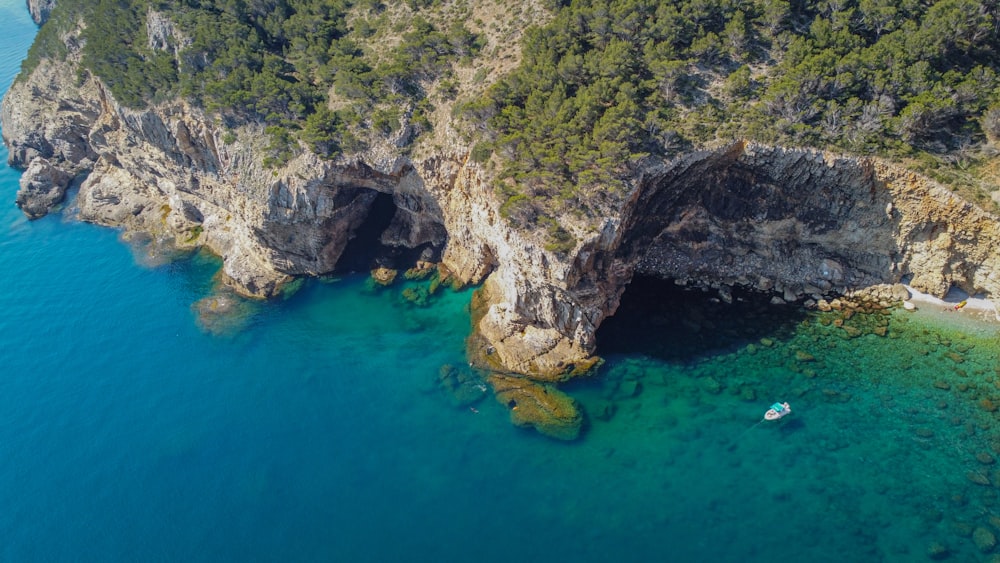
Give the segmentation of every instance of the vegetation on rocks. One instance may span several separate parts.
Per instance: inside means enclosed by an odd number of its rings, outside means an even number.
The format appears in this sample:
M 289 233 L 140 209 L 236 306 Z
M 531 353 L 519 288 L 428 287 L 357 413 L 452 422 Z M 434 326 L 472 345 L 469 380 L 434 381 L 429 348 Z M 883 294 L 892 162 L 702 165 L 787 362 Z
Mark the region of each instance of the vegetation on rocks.
M 226 116 L 263 123 L 271 141 L 267 164 L 279 164 L 294 154 L 297 140 L 324 158 L 363 149 L 367 140 L 376 136 L 390 137 L 408 128 L 412 137 L 429 127 L 425 87 L 446 73 L 453 64 L 478 54 L 483 42 L 458 20 L 441 29 L 418 12 L 432 2 L 411 2 L 414 13 L 404 21 L 373 17 L 387 9 L 381 2 L 351 2 L 339 0 L 186 0 L 177 3 L 153 0 L 61 0 L 54 18 L 47 24 L 24 70 L 29 70 L 42 57 L 64 57 L 67 49 L 59 39 L 81 19 L 86 22 L 82 35 L 82 67 L 100 77 L 121 104 L 135 109 L 180 96 Z M 364 39 L 380 31 L 380 26 L 391 29 L 399 38 L 391 48 L 382 53 L 363 48 Z
M 545 200 L 549 209 L 573 209 L 599 213 L 601 199 L 614 194 L 631 162 L 650 154 L 668 156 L 695 146 L 737 138 L 800 146 L 835 147 L 854 154 L 882 154 L 909 160 L 926 172 L 962 169 L 996 152 L 990 142 L 1000 136 L 1000 93 L 997 70 L 1000 59 L 1000 2 L 963 0 L 933 2 L 874 0 L 803 1 L 769 0 L 683 0 L 672 2 L 649 0 L 576 0 L 565 5 L 549 25 L 526 33 L 521 66 L 490 89 L 487 97 L 468 103 L 465 114 L 474 123 L 489 123 L 487 142 L 476 147 L 476 159 L 486 160 L 485 147 L 494 149 L 503 167 L 508 214 L 530 220 L 539 210 L 529 203 Z
M 486 32 L 508 14 L 495 13 L 496 22 L 470 17 L 476 4 L 465 0 L 413 0 L 397 5 L 371 0 L 63 0 L 44 27 L 24 69 L 43 58 L 67 55 L 65 36 L 81 18 L 86 22 L 79 42 L 84 68 L 100 77 L 120 102 L 135 108 L 182 95 L 236 123 L 252 119 L 265 125 L 271 142 L 266 164 L 279 165 L 303 146 L 325 157 L 362 150 L 375 140 L 389 140 L 403 150 L 432 125 L 433 101 L 458 106 L 474 161 L 498 164 L 504 216 L 547 233 L 549 249 L 560 253 L 576 245 L 573 230 L 556 218 L 598 218 L 621 197 L 624 181 L 636 161 L 650 155 L 667 156 L 696 147 L 744 137 L 768 143 L 838 149 L 857 155 L 888 155 L 948 184 L 964 186 L 982 203 L 988 201 L 978 179 L 1000 140 L 1000 0 L 674 0 L 541 0 L 550 15 L 512 38 L 523 36 L 520 65 L 507 73 L 491 73 L 500 44 L 489 45 Z M 484 93 L 459 86 L 489 77 L 494 82 Z

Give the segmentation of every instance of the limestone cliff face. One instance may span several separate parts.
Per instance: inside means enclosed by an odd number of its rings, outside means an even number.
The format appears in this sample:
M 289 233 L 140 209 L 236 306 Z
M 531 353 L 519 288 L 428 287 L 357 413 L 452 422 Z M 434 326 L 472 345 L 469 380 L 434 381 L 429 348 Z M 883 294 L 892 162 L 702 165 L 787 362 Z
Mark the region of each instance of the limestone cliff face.
M 546 379 L 564 378 L 585 363 L 594 349 L 596 327 L 617 309 L 618 301 L 632 275 L 640 273 L 717 291 L 722 300 L 730 299 L 733 286 L 773 293 L 775 303 L 835 295 L 877 284 L 908 280 L 915 289 L 942 297 L 953 286 L 973 294 L 1000 295 L 1000 219 L 959 198 L 940 185 L 897 166 L 874 159 L 841 157 L 817 151 L 784 149 L 741 142 L 719 150 L 699 152 L 668 162 L 647 162 L 637 174 L 620 209 L 594 228 L 568 257 L 553 256 L 521 237 L 492 239 L 499 266 L 484 286 L 490 305 L 477 328 L 494 349 L 482 362 L 493 362 Z
M 75 69 L 45 61 L 27 80 L 17 82 L 4 100 L 1 119 L 12 166 L 26 168 L 17 202 L 30 217 L 39 217 L 60 201 L 72 177 L 84 178 L 76 201 L 81 219 L 153 234 L 182 246 L 206 245 L 223 257 L 226 279 L 239 291 L 250 296 L 269 297 L 294 276 L 331 273 L 351 238 L 370 214 L 381 193 L 392 202 L 392 216 L 379 241 L 390 258 L 395 247 L 426 253 L 425 259 L 438 258 L 446 240 L 440 209 L 413 165 L 401 160 L 379 172 L 361 161 L 331 164 L 304 153 L 279 170 L 265 169 L 261 163 L 263 130 L 247 125 L 236 127 L 230 139 L 221 124 L 180 100 L 143 111 L 130 110 L 117 104 L 98 80 L 91 78 L 77 86 Z
M 41 25 L 47 21 L 49 15 L 55 5 L 55 0 L 26 0 L 27 6 L 32 17 L 36 24 Z
M 227 123 L 179 100 L 138 112 L 120 106 L 94 77 L 77 82 L 71 49 L 70 63 L 45 62 L 9 90 L 0 114 L 12 165 L 25 169 L 17 204 L 33 218 L 56 206 L 75 177 L 80 183 L 77 205 L 81 219 L 150 233 L 180 246 L 206 245 L 223 257 L 225 279 L 246 295 L 268 297 L 296 276 L 323 275 L 344 261 L 350 243 L 376 225 L 374 236 L 363 243 L 378 246 L 377 260 L 402 267 L 418 257 L 440 262 L 461 280 L 484 284 L 476 305 L 473 360 L 497 370 L 524 373 L 542 380 L 559 380 L 591 366 L 597 328 L 614 311 L 633 274 L 642 273 L 717 290 L 724 300 L 734 285 L 774 293 L 775 302 L 827 295 L 911 276 L 914 287 L 940 296 L 954 285 L 972 293 L 1000 294 L 999 220 L 924 178 L 884 162 L 744 143 L 690 154 L 671 161 L 650 160 L 637 167 L 618 206 L 594 221 L 564 218 L 579 244 L 565 255 L 546 251 L 540 234 L 515 228 L 501 216 L 489 170 L 466 160 L 467 148 L 453 138 L 439 151 L 405 159 L 388 144 L 334 163 L 303 153 L 278 170 L 262 167 L 263 132 L 255 125 Z

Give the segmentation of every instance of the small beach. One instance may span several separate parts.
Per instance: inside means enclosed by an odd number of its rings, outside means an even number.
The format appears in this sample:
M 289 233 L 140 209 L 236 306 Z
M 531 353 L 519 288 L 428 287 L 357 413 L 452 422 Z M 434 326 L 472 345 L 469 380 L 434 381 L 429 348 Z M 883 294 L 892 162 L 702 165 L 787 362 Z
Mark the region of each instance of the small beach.
M 959 326 L 975 332 L 987 332 L 1000 330 L 1000 310 L 994 301 L 982 296 L 969 296 L 966 292 L 953 288 L 943 300 L 918 291 L 910 287 L 906 286 L 911 295 L 909 301 L 915 305 L 917 316 L 924 317 L 949 325 Z

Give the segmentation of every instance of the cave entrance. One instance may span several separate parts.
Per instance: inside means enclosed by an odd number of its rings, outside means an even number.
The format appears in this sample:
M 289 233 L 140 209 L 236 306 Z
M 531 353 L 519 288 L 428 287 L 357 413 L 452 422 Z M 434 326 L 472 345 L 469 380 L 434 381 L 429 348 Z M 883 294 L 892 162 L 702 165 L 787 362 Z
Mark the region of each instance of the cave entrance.
M 777 306 L 770 303 L 771 295 L 733 288 L 731 303 L 724 302 L 716 292 L 678 286 L 672 279 L 663 279 L 646 275 L 636 275 L 626 288 L 616 313 L 603 321 L 596 335 L 597 345 L 596 354 L 605 357 L 621 354 L 640 354 L 668 361 L 687 362 L 712 354 L 733 350 L 764 338 L 781 339 L 790 335 L 796 326 L 805 316 L 805 310 L 793 305 Z
M 437 252 L 431 243 L 426 243 L 413 248 L 403 246 L 387 245 L 383 243 L 382 236 L 391 226 L 398 210 L 391 194 L 378 192 L 375 197 L 362 224 L 357 228 L 338 259 L 334 273 L 367 272 L 377 267 L 384 267 L 398 269 L 413 267 L 419 259 L 432 260 L 436 259 Z

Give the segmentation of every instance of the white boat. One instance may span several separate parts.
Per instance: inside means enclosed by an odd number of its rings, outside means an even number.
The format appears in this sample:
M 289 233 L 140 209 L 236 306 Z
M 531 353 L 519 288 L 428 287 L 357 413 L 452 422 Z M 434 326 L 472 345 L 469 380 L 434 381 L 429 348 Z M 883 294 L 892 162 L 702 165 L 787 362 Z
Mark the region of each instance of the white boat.
M 788 401 L 783 403 L 774 403 L 766 412 L 764 416 L 764 420 L 777 420 L 791 413 L 791 409 Z

